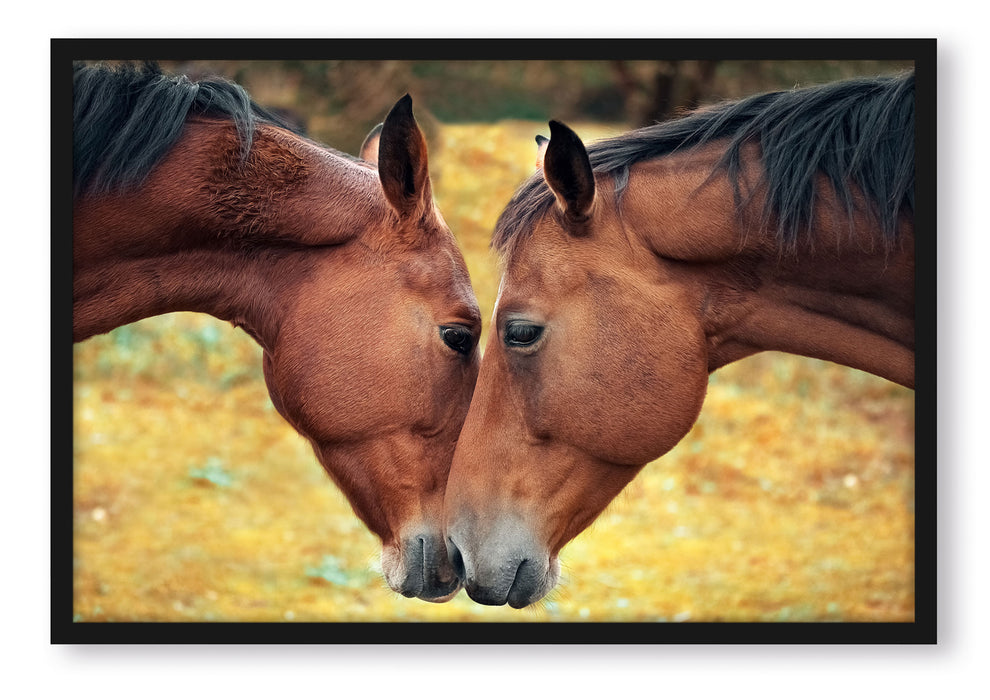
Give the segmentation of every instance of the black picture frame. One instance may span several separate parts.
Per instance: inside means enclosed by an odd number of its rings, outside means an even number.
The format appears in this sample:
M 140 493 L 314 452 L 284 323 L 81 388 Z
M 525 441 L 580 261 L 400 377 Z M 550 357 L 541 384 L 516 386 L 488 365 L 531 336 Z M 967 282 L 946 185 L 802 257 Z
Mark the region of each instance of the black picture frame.
M 560 39 L 272 40 L 250 39 L 58 39 L 51 40 L 52 238 L 64 238 L 72 228 L 72 61 L 81 59 L 122 60 L 148 57 L 160 60 L 369 59 L 423 60 L 652 59 L 660 55 L 671 59 L 854 60 L 914 60 L 916 75 L 916 227 L 923 233 L 917 237 L 916 461 L 915 622 L 906 623 L 609 623 L 346 623 L 154 623 L 74 622 L 72 600 L 72 377 L 72 262 L 69 248 L 52 245 L 52 545 L 51 643 L 56 644 L 183 644 L 187 643 L 260 644 L 314 643 L 327 644 L 450 644 L 603 644 L 620 643 L 741 644 L 936 644 L 936 294 L 936 166 L 936 41 L 932 39 L 649 39 Z

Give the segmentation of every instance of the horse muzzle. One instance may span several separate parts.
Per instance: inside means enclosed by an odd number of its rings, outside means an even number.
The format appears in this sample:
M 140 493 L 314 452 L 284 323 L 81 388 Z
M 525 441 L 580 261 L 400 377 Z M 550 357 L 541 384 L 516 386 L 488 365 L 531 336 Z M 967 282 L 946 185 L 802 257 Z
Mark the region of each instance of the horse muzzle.
M 449 559 L 442 537 L 438 534 L 422 533 L 402 539 L 398 544 L 383 545 L 382 556 L 382 572 L 390 588 L 405 597 L 421 599 L 428 602 L 443 603 L 453 598 L 460 589 L 461 583 Z
M 480 539 L 472 536 L 472 532 L 451 528 L 447 538 L 447 551 L 453 568 L 471 599 L 480 604 L 498 606 L 507 604 L 518 609 L 532 604 L 544 597 L 557 583 L 559 576 L 559 561 L 543 547 L 538 545 L 528 529 L 520 523 L 513 521 L 490 530 L 491 536 Z

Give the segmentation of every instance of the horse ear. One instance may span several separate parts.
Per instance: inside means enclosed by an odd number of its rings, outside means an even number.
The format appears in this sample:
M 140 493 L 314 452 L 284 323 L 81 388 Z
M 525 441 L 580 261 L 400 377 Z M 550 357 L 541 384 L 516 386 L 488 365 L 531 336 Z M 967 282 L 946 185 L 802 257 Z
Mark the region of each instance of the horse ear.
M 429 177 L 426 141 L 413 116 L 411 97 L 407 94 L 399 100 L 386 116 L 379 139 L 378 166 L 380 179 L 386 198 L 399 215 L 403 217 L 420 214 L 432 197 Z
M 359 156 L 364 161 L 377 166 L 378 162 L 380 137 L 384 125 L 380 123 L 372 129 L 366 137 L 360 149 Z
M 535 138 L 538 148 L 536 159 L 536 166 L 539 170 L 543 168 L 544 160 L 548 143 L 549 145 L 549 139 L 541 135 L 537 135 Z
M 567 126 L 552 119 L 549 123 L 551 135 L 543 161 L 544 177 L 557 199 L 559 205 L 569 217 L 580 220 L 588 217 L 593 203 L 595 191 L 594 177 L 588 154 L 580 138 Z

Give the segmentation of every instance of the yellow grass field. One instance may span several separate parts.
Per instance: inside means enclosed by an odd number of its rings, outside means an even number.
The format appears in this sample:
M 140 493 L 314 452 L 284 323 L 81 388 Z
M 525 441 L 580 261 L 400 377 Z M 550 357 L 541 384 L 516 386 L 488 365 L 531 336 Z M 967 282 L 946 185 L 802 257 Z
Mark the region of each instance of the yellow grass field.
M 714 373 L 700 421 L 674 451 L 647 466 L 592 527 L 562 550 L 563 581 L 549 599 L 522 611 L 476 605 L 463 593 L 442 606 L 404 598 L 388 590 L 377 568 L 379 542 L 353 514 L 346 500 L 325 475 L 308 445 L 273 410 L 262 379 L 259 348 L 243 333 L 207 316 L 182 313 L 146 320 L 79 344 L 74 348 L 74 617 L 81 621 L 907 621 L 914 620 L 914 392 L 861 372 L 801 357 L 766 352 Z M 532 172 L 538 123 L 505 122 L 491 125 L 441 125 L 430 147 L 435 196 L 465 253 L 487 330 L 497 287 L 497 269 L 487 245 L 496 217 L 518 184 Z M 615 128 L 577 124 L 576 131 L 589 139 L 616 132 Z

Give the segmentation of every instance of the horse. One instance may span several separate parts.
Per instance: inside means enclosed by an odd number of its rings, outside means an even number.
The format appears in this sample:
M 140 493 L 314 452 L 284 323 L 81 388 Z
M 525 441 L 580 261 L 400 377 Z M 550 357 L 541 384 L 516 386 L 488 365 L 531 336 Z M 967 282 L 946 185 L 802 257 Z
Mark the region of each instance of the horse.
M 308 139 L 253 102 L 243 87 L 219 77 L 197 81 L 165 74 L 155 65 L 78 65 L 74 66 L 73 337 L 75 343 L 143 318 L 175 311 L 205 312 L 241 328 L 263 348 L 263 376 L 276 411 L 310 442 L 319 461 L 367 527 L 382 540 L 381 566 L 387 585 L 402 595 L 440 603 L 454 596 L 461 586 L 448 559 L 441 531 L 442 496 L 457 436 L 465 417 L 479 368 L 480 314 L 464 260 L 432 197 L 426 141 L 413 115 L 411 96 L 401 97 L 387 115 L 364 161 Z
M 576 133 L 560 121 L 550 121 L 550 143 L 538 137 L 542 166 L 520 186 L 497 220 L 491 244 L 500 259 L 501 279 L 488 343 L 468 415 L 458 441 L 445 495 L 444 526 L 448 552 L 468 595 L 479 604 L 525 607 L 544 597 L 558 583 L 560 548 L 587 527 L 647 463 L 665 454 L 687 434 L 701 411 L 710 372 L 742 358 L 770 349 L 808 356 L 863 370 L 914 389 L 914 74 L 893 77 L 865 78 L 760 95 L 705 108 L 586 146 Z

